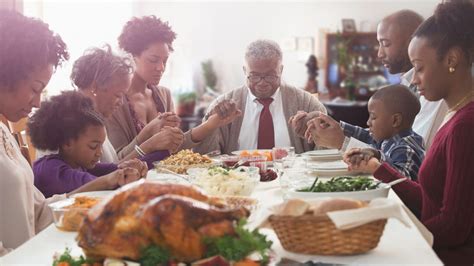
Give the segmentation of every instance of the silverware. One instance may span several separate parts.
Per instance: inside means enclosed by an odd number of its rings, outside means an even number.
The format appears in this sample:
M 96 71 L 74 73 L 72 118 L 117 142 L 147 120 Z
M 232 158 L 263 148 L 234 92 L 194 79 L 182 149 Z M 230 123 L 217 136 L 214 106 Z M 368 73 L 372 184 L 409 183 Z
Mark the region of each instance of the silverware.
M 234 169 L 239 167 L 246 163 L 248 161 L 245 159 L 241 159 L 229 168 Z
M 397 184 L 407 180 L 407 178 L 405 177 L 401 178 L 395 180 L 388 183 L 383 183 L 382 181 L 378 181 L 376 182 L 376 186 L 375 186 L 376 188 L 380 186 L 379 185 L 385 184 L 389 186 L 390 187 L 391 187 Z
M 405 177 L 398 179 L 390 182 L 386 184 L 390 185 L 388 186 L 393 186 L 397 184 L 407 180 L 407 178 Z

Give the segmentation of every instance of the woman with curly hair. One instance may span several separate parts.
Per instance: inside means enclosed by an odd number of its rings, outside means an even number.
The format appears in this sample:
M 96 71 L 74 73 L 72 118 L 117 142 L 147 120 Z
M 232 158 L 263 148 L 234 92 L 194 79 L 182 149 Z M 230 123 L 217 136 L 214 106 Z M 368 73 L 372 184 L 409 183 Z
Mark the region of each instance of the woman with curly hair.
M 126 23 L 118 39 L 120 48 L 132 56 L 136 67 L 131 80 L 130 88 L 124 98 L 124 103 L 112 116 L 107 122 L 108 135 L 118 154 L 130 154 L 135 146 L 139 146 L 145 154 L 153 151 L 153 146 L 160 148 L 164 146 L 172 152 L 185 148 L 189 148 L 198 144 L 218 128 L 231 122 L 240 115 L 240 111 L 236 111 L 224 117 L 214 114 L 205 122 L 199 126 L 185 133 L 183 143 L 183 134 L 179 129 L 180 118 L 174 112 L 174 106 L 169 89 L 158 85 L 165 70 L 168 58 L 173 50 L 172 44 L 176 37 L 169 24 L 154 16 L 145 16 L 140 18 L 134 18 Z M 156 134 L 164 130 L 163 137 L 158 138 Z M 153 144 L 142 147 L 147 141 L 153 142 Z
M 122 104 L 122 100 L 130 85 L 130 78 L 132 70 L 132 66 L 127 58 L 116 55 L 112 52 L 111 47 L 107 45 L 104 49 L 98 48 L 92 48 L 87 50 L 84 55 L 77 59 L 74 63 L 71 75 L 71 80 L 74 86 L 84 95 L 93 101 L 95 110 L 101 114 L 106 119 L 110 117 L 114 111 L 118 109 Z M 167 148 L 169 148 L 164 140 L 168 139 L 173 140 L 173 130 L 164 129 L 151 137 L 139 145 L 140 149 L 152 152 L 142 157 L 135 149 L 134 143 L 130 143 L 131 147 L 125 147 L 121 152 L 117 153 L 107 137 L 103 145 L 103 151 L 100 161 L 106 163 L 116 163 L 128 159 L 139 158 L 147 163 L 150 169 L 152 166 L 152 162 L 160 160 L 169 155 Z M 151 131 L 154 124 L 148 124 L 137 136 L 138 139 L 144 139 L 143 135 Z M 163 119 L 155 119 L 162 127 L 165 122 Z M 126 154 L 125 151 L 131 151 Z
M 0 114 L 4 116 L 10 121 L 15 122 L 29 115 L 33 107 L 39 107 L 41 93 L 48 83 L 55 68 L 69 57 L 66 47 L 60 36 L 51 31 L 47 24 L 39 20 L 27 17 L 13 11 L 0 11 Z M 66 198 L 65 194 L 46 199 L 33 183 L 33 172 L 27 161 L 22 155 L 19 147 L 9 130 L 4 124 L 0 122 L 0 256 L 16 248 L 50 224 L 53 220 L 52 214 L 47 205 L 51 202 Z M 87 191 L 87 185 L 73 191 L 76 192 Z
M 440 128 L 419 170 L 419 182 L 407 180 L 393 187 L 402 200 L 412 209 L 421 209 L 421 221 L 434 236 L 434 249 L 445 265 L 474 265 L 474 259 L 474 136 L 474 94 L 471 70 L 474 59 L 474 3 L 453 1 L 438 5 L 435 14 L 422 23 L 415 32 L 408 49 L 409 55 L 415 71 L 411 82 L 419 88 L 420 94 L 430 101 L 445 100 L 449 108 L 443 124 Z M 380 163 L 364 150 L 352 150 L 346 156 L 346 160 L 356 170 L 366 170 L 373 171 L 376 178 L 386 183 L 403 177 L 400 173 L 386 163 Z M 360 158 L 366 158 L 360 164 Z
M 135 180 L 146 175 L 147 169 L 145 164 L 136 159 L 126 161 L 118 165 L 110 163 L 99 163 L 102 153 L 102 147 L 106 137 L 105 122 L 100 114 L 94 110 L 93 101 L 79 92 L 67 91 L 46 101 L 42 102 L 41 106 L 28 121 L 28 131 L 34 146 L 44 150 L 58 150 L 57 154 L 46 155 L 36 161 L 33 166 L 34 178 L 34 184 L 47 198 L 55 194 L 68 193 L 94 180 L 102 180 L 102 182 L 93 182 L 88 185 L 88 191 L 116 189 L 121 183 L 116 181 L 122 179 L 118 176 L 123 176 L 127 180 Z

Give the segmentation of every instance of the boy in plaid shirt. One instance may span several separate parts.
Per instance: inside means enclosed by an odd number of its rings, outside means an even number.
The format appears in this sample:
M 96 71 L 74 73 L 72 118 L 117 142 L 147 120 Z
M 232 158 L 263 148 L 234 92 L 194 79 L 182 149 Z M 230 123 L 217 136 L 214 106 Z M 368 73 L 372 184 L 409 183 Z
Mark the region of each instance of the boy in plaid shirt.
M 367 122 L 369 128 L 367 129 L 345 123 L 341 121 L 340 125 L 344 131 L 344 135 L 348 137 L 352 137 L 369 144 L 373 148 L 363 149 L 362 157 L 364 153 L 373 154 L 381 161 L 384 161 L 390 164 L 402 174 L 416 181 L 418 175 L 418 171 L 424 157 L 425 152 L 422 137 L 412 130 L 412 125 L 415 118 L 420 109 L 420 104 L 418 99 L 405 85 L 389 85 L 378 90 L 370 99 L 368 103 L 369 118 Z M 324 117 L 319 117 L 319 123 L 324 122 Z M 316 118 L 313 123 L 318 123 L 318 118 Z M 363 159 L 355 157 L 351 160 Z M 315 130 L 313 126 L 310 130 Z

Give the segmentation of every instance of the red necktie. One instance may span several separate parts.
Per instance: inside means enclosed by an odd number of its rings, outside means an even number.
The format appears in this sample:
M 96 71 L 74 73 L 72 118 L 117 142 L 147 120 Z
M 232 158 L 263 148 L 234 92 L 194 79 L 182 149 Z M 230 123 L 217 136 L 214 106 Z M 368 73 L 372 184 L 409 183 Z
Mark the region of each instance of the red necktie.
M 264 106 L 260 114 L 258 133 L 258 146 L 257 144 L 258 149 L 272 149 L 275 145 L 274 129 L 272 116 L 269 107 L 273 100 L 272 98 L 268 98 L 264 99 L 256 99 Z

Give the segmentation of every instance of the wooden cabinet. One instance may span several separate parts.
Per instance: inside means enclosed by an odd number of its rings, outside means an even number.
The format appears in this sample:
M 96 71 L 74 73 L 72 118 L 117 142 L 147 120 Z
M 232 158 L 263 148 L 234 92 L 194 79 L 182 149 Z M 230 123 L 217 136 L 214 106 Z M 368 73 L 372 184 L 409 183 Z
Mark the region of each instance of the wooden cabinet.
M 379 47 L 375 32 L 363 32 L 361 33 L 330 33 L 326 34 L 326 85 L 330 92 L 334 96 L 342 96 L 352 99 L 365 100 L 369 98 L 373 92 L 369 91 L 372 87 L 383 83 L 384 69 L 377 57 L 378 46 Z

